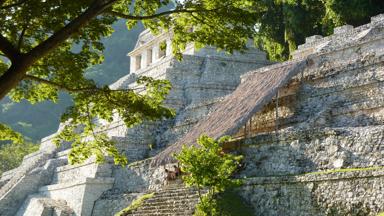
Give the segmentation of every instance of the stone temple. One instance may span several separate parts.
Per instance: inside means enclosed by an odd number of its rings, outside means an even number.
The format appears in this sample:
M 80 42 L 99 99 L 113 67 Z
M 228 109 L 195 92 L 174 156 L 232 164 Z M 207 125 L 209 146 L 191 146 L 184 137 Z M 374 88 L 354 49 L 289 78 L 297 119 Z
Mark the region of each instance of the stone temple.
M 250 47 L 245 53 L 225 54 L 208 47 L 196 51 L 191 44 L 183 54 L 183 61 L 177 61 L 171 54 L 170 36 L 166 33 L 153 37 L 148 30 L 141 33 L 134 50 L 129 53 L 131 61 L 130 73 L 113 84 L 110 88 L 141 88 L 135 84 L 136 77 L 144 75 L 171 81 L 173 87 L 166 101 L 167 105 L 175 109 L 177 114 L 175 118 L 156 122 L 146 122 L 134 128 L 127 128 L 118 118 L 111 124 L 107 125 L 106 133 L 117 142 L 120 150 L 125 153 L 131 163 L 126 167 L 118 167 L 110 163 L 98 164 L 92 159 L 81 165 L 68 165 L 67 157 L 71 147 L 67 145 L 57 148 L 50 142 L 54 134 L 42 140 L 40 150 L 25 157 L 21 166 L 3 174 L 0 180 L 0 215 L 51 216 L 55 215 L 98 216 L 114 215 L 143 194 L 154 192 L 153 196 L 131 215 L 192 215 L 197 199 L 193 190 L 177 186 L 171 189 L 163 186 L 164 168 L 175 163 L 171 156 L 173 152 L 177 152 L 182 144 L 192 145 L 198 134 L 205 133 L 216 138 L 229 134 L 235 139 L 224 146 L 244 154 L 245 166 L 235 177 L 244 179 L 244 183 L 237 191 L 248 205 L 254 208 L 254 215 L 375 215 L 384 210 L 384 14 L 372 17 L 370 23 L 355 28 L 348 25 L 336 28 L 333 35 L 325 37 L 316 35 L 308 38 L 292 55 L 292 60 L 282 63 L 267 62 L 265 53 Z M 165 43 L 166 49 L 159 49 Z

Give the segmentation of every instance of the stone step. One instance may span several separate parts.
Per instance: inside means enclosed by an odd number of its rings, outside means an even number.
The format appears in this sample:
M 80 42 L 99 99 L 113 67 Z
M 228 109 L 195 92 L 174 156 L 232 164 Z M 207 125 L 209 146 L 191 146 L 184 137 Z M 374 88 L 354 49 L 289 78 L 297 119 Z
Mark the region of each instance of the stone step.
M 125 214 L 128 215 L 142 216 L 155 215 L 159 216 L 170 215 L 174 215 L 172 216 L 179 215 L 192 216 L 194 211 L 179 211 L 177 212 L 140 212 Z
M 192 211 L 194 210 L 194 206 L 188 206 L 182 205 L 180 206 L 164 206 L 161 208 L 142 208 L 138 209 L 135 211 L 133 212 L 139 213 L 137 212 L 146 213 L 154 212 L 165 213 L 176 212 Z M 195 202 L 194 205 L 196 205 Z
M 74 216 L 74 212 L 71 208 L 67 206 L 67 203 L 63 200 L 55 200 L 50 198 L 44 197 L 38 194 L 34 194 L 29 196 L 24 203 L 17 213 L 16 216 Z
M 69 154 L 71 150 L 72 149 L 66 149 L 68 150 L 61 151 L 56 153 L 55 158 L 67 159 Z
M 99 198 L 102 193 L 107 190 L 111 189 L 114 182 L 114 178 L 108 177 L 110 178 L 89 178 L 77 179 L 63 183 L 54 184 L 45 186 L 39 188 L 39 193 L 49 198 L 57 200 L 61 199 L 67 201 L 69 206 L 74 210 L 76 215 L 90 215 L 93 207 L 94 201 Z M 86 197 L 83 196 L 87 193 Z
M 138 215 L 142 216 L 147 215 L 163 215 L 168 214 L 175 215 L 179 214 L 192 216 L 191 215 L 193 214 L 194 210 L 194 208 L 182 208 L 172 209 L 168 208 L 170 209 L 154 209 L 148 210 L 142 209 L 134 211 L 131 213 L 126 215 Z
M 192 187 L 187 187 L 187 188 L 182 185 L 182 183 L 179 183 L 181 184 L 176 186 L 176 185 L 172 187 L 168 187 L 168 186 L 161 190 L 161 192 L 176 192 L 178 193 L 184 191 L 196 191 L 197 193 L 197 189 Z M 201 189 L 202 192 L 205 189 Z
M 178 191 L 168 191 L 155 193 L 159 196 L 180 196 L 191 195 L 195 195 L 199 193 L 196 191 L 185 191 L 182 190 Z
M 35 158 L 36 160 L 23 165 L 23 170 L 19 172 L 1 188 L 0 193 L 0 216 L 14 216 L 17 211 L 29 194 L 37 193 L 38 188 L 49 183 L 56 167 L 62 165 L 62 159 L 51 159 L 53 153 L 43 153 L 40 158 Z
M 200 200 L 196 199 L 194 200 L 187 200 L 183 202 L 178 202 L 172 203 L 174 202 L 169 202 L 149 203 L 145 203 L 147 204 L 140 209 L 157 209 L 170 208 L 168 207 L 175 208 L 179 208 L 187 207 L 185 206 L 191 204 L 195 204 Z
M 193 211 L 191 212 L 186 212 L 182 213 L 184 212 L 174 213 L 155 213 L 157 212 L 151 213 L 144 213 L 146 214 L 138 213 L 129 213 L 125 215 L 134 216 L 144 216 L 142 215 L 149 216 L 189 216 L 193 215 Z
M 112 165 L 107 163 L 105 164 L 98 164 L 93 161 L 88 161 L 90 162 L 78 165 L 67 165 L 61 166 L 56 168 L 55 173 L 54 172 L 52 183 L 54 184 L 63 183 L 77 179 L 91 178 L 102 177 L 111 177 L 112 173 L 112 169 L 111 167 Z
M 198 199 L 198 198 L 197 194 L 196 196 L 180 197 L 175 196 L 163 197 L 153 197 L 153 198 L 148 200 L 148 203 L 152 203 L 165 202 L 171 200 L 180 200 L 187 201 L 193 199 Z
M 148 203 L 155 206 L 158 205 L 166 204 L 183 203 L 187 203 L 192 200 L 191 199 L 191 198 L 187 199 L 180 199 L 164 200 L 164 201 L 157 199 L 148 199 L 147 202 Z M 197 200 L 198 200 L 198 197 L 194 198 Z
M 198 191 L 193 188 L 185 188 L 181 182 L 179 183 L 174 183 L 171 188 L 167 186 L 163 189 L 159 191 L 155 192 L 154 196 L 144 201 L 144 203 L 138 208 L 124 215 L 137 216 L 166 215 L 178 215 L 189 216 L 193 215 L 194 210 L 196 205 L 199 201 Z M 206 190 L 202 190 L 202 194 L 206 193 Z
M 194 191 L 170 191 L 158 193 L 155 193 L 159 196 L 157 197 L 163 197 L 163 196 L 167 197 L 172 196 L 181 196 L 194 195 L 198 195 L 198 191 L 196 190 Z M 203 190 L 199 193 L 203 193 L 201 194 L 208 192 L 204 190 Z

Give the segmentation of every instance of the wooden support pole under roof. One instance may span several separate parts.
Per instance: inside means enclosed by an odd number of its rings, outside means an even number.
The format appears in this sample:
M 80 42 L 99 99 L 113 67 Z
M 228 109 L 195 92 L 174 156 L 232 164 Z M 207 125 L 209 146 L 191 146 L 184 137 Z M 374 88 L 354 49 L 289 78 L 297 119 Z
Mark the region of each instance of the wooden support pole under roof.
M 249 127 L 250 125 L 249 131 L 252 136 L 252 117 L 254 116 L 251 116 L 249 122 Z
M 244 139 L 248 138 L 247 137 L 247 122 L 245 122 L 244 129 Z
M 279 116 L 278 110 L 279 104 L 278 100 L 279 96 L 279 90 L 277 90 L 275 98 L 275 102 L 276 106 L 275 111 L 275 132 L 277 143 L 278 141 L 278 122 L 279 124 L 278 120 Z

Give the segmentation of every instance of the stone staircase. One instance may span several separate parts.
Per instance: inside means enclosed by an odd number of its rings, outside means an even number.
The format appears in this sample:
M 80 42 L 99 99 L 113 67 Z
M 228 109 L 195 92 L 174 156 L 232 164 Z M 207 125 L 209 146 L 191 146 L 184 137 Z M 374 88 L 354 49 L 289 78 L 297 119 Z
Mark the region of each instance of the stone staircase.
M 199 201 L 198 191 L 193 188 L 185 188 L 181 182 L 176 181 L 167 186 L 163 189 L 155 192 L 154 196 L 144 201 L 144 203 L 138 208 L 125 214 L 127 216 L 153 216 L 151 215 L 188 216 L 193 215 L 196 205 Z M 206 193 L 202 190 L 202 194 Z
M 62 162 L 51 168 L 50 175 L 40 184 L 35 189 L 26 199 L 20 199 L 23 203 L 19 206 L 15 206 L 16 216 L 71 216 L 76 215 L 87 216 L 91 215 L 94 202 L 103 192 L 111 188 L 114 180 L 111 176 L 112 174 L 112 165 L 108 163 L 104 164 L 98 164 L 91 160 L 79 165 L 69 165 L 67 161 L 68 150 L 57 152 L 52 160 L 58 160 Z M 41 181 L 41 179 L 34 178 L 35 181 Z M 4 200 L 0 200 L 1 205 Z M 8 216 L 15 215 L 13 213 Z M 86 196 L 83 194 L 89 194 Z
M 66 201 L 62 200 L 56 200 L 49 198 L 37 195 L 30 195 L 27 199 L 25 203 L 21 208 L 16 216 L 25 216 L 23 215 L 32 216 L 74 216 L 74 211 L 68 206 Z

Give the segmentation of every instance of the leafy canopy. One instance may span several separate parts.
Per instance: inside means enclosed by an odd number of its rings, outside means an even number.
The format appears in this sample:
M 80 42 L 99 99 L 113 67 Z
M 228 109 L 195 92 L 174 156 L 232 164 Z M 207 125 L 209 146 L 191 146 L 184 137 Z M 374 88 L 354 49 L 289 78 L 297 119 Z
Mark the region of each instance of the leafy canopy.
M 98 128 L 97 119 L 112 122 L 114 112 L 120 115 L 129 128 L 145 120 L 152 120 L 174 116 L 173 111 L 164 106 L 162 102 L 169 91 L 171 85 L 166 81 L 156 81 L 145 77 L 139 80 L 146 88 L 145 94 L 139 94 L 132 89 L 112 90 L 107 86 L 99 85 L 84 76 L 86 69 L 103 61 L 104 47 L 100 39 L 110 36 L 113 30 L 111 25 L 121 18 L 125 19 L 127 26 L 131 28 L 141 22 L 155 34 L 164 31 L 171 31 L 173 36 L 172 45 L 173 53 L 180 59 L 181 53 L 189 42 L 194 42 L 196 46 L 211 45 L 229 52 L 239 49 L 244 49 L 249 38 L 255 37 L 258 46 L 268 51 L 270 58 L 277 60 L 286 59 L 292 50 L 309 35 L 321 32 L 327 32 L 335 26 L 347 22 L 358 23 L 370 16 L 383 11 L 383 3 L 379 0 L 364 1 L 354 0 L 195 0 L 172 1 L 175 8 L 163 10 L 164 6 L 169 5 L 171 0 L 0 0 L 0 100 L 9 95 L 14 102 L 24 99 L 34 103 L 46 100 L 57 101 L 59 92 L 66 90 L 71 96 L 75 104 L 64 114 L 62 121 L 66 121 L 65 127 L 60 133 L 57 139 L 73 142 L 74 148 L 70 158 L 72 162 L 80 162 L 95 154 L 100 162 L 103 154 L 114 155 L 117 164 L 126 162 L 116 148 Z M 13 136 L 9 128 L 2 131 L 2 137 Z
M 369 22 L 370 17 L 384 12 L 384 1 L 380 0 L 263 0 L 262 6 L 258 9 L 263 15 L 256 22 L 257 33 L 255 36 L 255 44 L 267 52 L 270 59 L 280 61 L 288 59 L 291 52 L 295 50 L 298 45 L 305 43 L 305 38 L 312 35 L 328 35 L 332 34 L 334 27 L 348 24 L 356 26 L 364 24 Z
M 254 32 L 253 23 L 258 14 L 251 10 L 259 5 L 258 1 L 238 0 L 223 1 L 217 0 L 190 0 L 174 2 L 174 9 L 162 11 L 163 7 L 170 4 L 170 0 L 138 0 L 134 1 L 120 0 L 81 0 L 77 1 L 63 0 L 0 0 L 0 53 L 3 57 L 0 61 L 0 100 L 8 94 L 13 101 L 29 100 L 32 104 L 47 100 L 57 101 L 59 92 L 66 91 L 71 95 L 74 105 L 67 110 L 61 119 L 65 123 L 55 142 L 69 141 L 73 143 L 73 149 L 69 157 L 72 163 L 81 162 L 95 154 L 98 161 L 103 161 L 104 154 L 114 156 L 116 163 L 126 163 L 126 159 L 120 154 L 115 146 L 102 131 L 98 123 L 99 119 L 108 122 L 113 121 L 113 116 L 117 113 L 129 128 L 145 120 L 154 120 L 173 116 L 174 112 L 163 105 L 163 101 L 170 89 L 170 82 L 143 77 L 137 81 L 145 87 L 145 93 L 138 93 L 132 89 L 112 90 L 107 86 L 97 85 L 93 80 L 85 78 L 86 69 L 103 61 L 104 47 L 100 40 L 111 35 L 112 31 L 111 25 L 121 18 L 125 19 L 130 29 L 140 21 L 155 34 L 164 31 L 173 31 L 173 52 L 178 57 L 188 43 L 195 42 L 196 46 L 213 45 L 231 52 L 236 49 L 242 49 Z M 9 129 L 2 132 L 9 134 Z
M 24 141 L 22 135 L 14 131 L 9 127 L 3 124 L 0 124 L 0 140 L 5 140 L 12 141 L 14 143 L 23 143 Z

